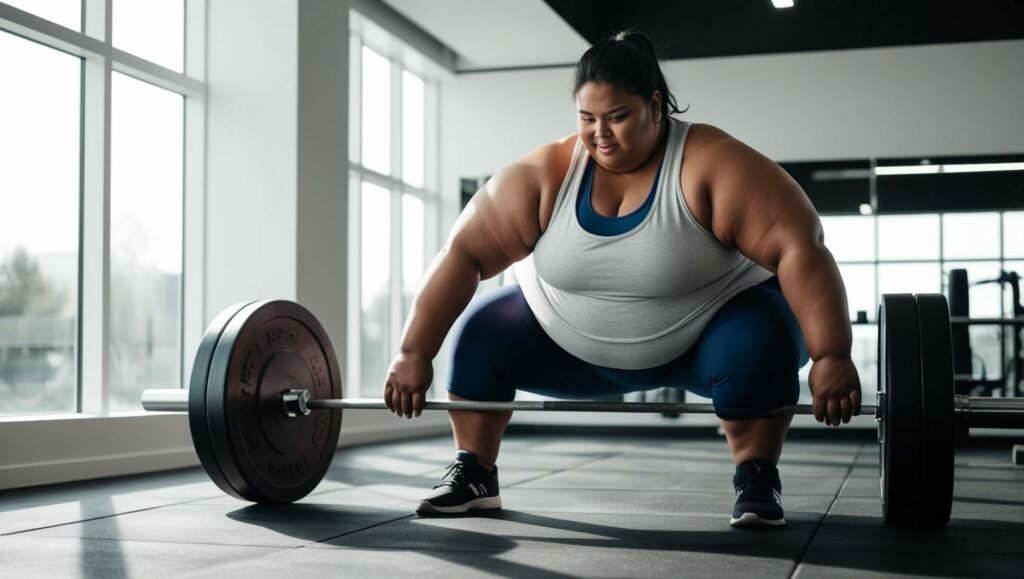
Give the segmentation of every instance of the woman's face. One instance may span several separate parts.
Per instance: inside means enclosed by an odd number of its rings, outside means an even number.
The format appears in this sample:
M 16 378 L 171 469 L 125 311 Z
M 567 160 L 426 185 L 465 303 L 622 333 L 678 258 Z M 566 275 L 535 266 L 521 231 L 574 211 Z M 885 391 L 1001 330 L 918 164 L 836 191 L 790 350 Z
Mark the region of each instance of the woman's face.
M 660 92 L 656 91 L 649 101 L 611 84 L 588 82 L 581 86 L 575 97 L 578 114 L 579 136 L 592 158 L 603 167 L 614 172 L 629 172 L 635 170 L 648 160 L 658 147 L 662 124 Z

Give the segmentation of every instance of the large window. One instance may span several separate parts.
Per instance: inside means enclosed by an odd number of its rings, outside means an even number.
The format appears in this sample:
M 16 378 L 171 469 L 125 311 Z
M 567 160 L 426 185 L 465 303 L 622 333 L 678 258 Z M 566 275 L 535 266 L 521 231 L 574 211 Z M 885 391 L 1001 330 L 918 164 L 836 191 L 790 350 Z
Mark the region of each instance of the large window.
M 422 57 L 360 15 L 353 12 L 350 72 L 350 181 L 351 201 L 350 310 L 348 395 L 379 396 L 391 360 L 398 351 L 402 328 L 417 288 L 429 260 L 437 250 L 436 222 L 439 199 L 433 143 L 436 139 L 437 88 Z
M 0 211 L 0 414 L 39 412 L 73 412 L 77 406 L 77 359 L 79 211 L 81 105 L 81 59 L 0 30 L 0 201 L 4 210 Z
M 49 2 L 16 0 L 0 4 L 0 200 L 4 209 L 0 213 L 0 415 L 140 410 L 139 395 L 146 387 L 182 387 L 183 246 L 184 209 L 188 176 L 198 170 L 190 160 L 201 158 L 201 123 L 194 122 L 205 92 L 200 73 L 188 64 L 202 60 L 186 51 L 186 7 L 196 15 L 204 9 L 201 0 L 162 0 L 142 3 L 126 0 L 64 0 Z
M 838 263 L 848 295 L 851 319 L 864 318 L 871 323 L 876 321 L 879 296 L 888 293 L 947 293 L 949 272 L 953 269 L 966 269 L 971 283 L 997 278 L 1002 270 L 1024 273 L 1024 212 L 988 212 L 865 216 L 821 216 L 826 244 Z M 975 355 L 975 374 L 986 373 L 989 378 L 1001 375 L 1000 352 L 1003 342 L 1002 328 L 995 326 L 972 326 L 970 330 L 972 348 Z M 1009 286 L 994 283 L 969 286 L 970 312 L 971 317 L 1000 317 L 1012 315 L 1012 300 Z M 876 385 L 877 329 L 872 325 L 854 326 L 854 360 L 858 365 L 866 392 L 874 391 Z

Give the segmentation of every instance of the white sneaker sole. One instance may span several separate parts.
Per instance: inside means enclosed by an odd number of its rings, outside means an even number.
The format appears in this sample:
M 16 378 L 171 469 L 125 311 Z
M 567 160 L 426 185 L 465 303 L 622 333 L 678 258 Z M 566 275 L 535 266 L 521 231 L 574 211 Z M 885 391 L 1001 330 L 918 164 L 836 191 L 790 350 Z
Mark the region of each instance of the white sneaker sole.
M 420 501 L 416 509 L 416 513 L 444 514 L 452 514 L 463 513 L 472 510 L 489 510 L 500 509 L 502 506 L 500 495 L 492 497 L 481 497 L 456 506 L 446 507 L 437 506 L 433 505 L 427 501 Z
M 761 519 L 756 513 L 750 512 L 745 512 L 739 518 L 730 518 L 730 525 L 737 527 L 769 527 L 784 526 L 786 523 L 784 518 L 776 519 Z

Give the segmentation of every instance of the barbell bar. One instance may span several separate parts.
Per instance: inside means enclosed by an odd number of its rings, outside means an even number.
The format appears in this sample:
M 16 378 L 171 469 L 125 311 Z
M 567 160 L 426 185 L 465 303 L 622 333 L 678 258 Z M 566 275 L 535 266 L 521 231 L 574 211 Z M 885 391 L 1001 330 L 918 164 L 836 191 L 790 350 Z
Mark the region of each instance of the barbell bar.
M 240 303 L 226 309 L 212 321 L 199 345 L 187 390 L 146 390 L 141 398 L 145 410 L 187 412 L 194 446 L 205 471 L 221 489 L 232 496 L 259 503 L 290 503 L 307 495 L 322 479 L 337 448 L 343 410 L 387 408 L 381 399 L 344 398 L 336 356 L 325 330 L 308 310 L 294 302 L 280 300 Z M 862 405 L 861 414 L 874 414 L 878 429 L 882 518 L 886 524 L 902 526 L 942 526 L 948 521 L 952 504 L 954 437 L 956 427 L 1024 428 L 1024 400 L 977 398 L 954 395 L 950 316 L 944 295 L 885 294 L 880 302 L 878 384 L 875 406 Z M 535 401 L 490 402 L 426 400 L 424 410 L 486 410 L 683 413 L 715 413 L 712 404 L 542 400 Z M 812 406 L 798 405 L 775 409 L 770 415 L 813 414 Z
M 422 410 L 519 411 L 543 411 L 621 413 L 710 414 L 716 413 L 713 404 L 703 403 L 624 402 L 537 400 L 502 402 L 427 400 Z M 975 397 L 956 395 L 954 399 L 954 412 L 961 425 L 977 428 L 1024 428 L 1024 399 Z M 307 390 L 291 390 L 281 394 L 281 411 L 292 418 L 309 415 L 312 410 L 387 410 L 384 400 L 371 398 L 313 399 Z M 188 412 L 188 391 L 180 389 L 150 389 L 143 392 L 142 405 L 146 411 Z M 795 405 L 782 407 L 763 413 L 767 416 L 788 415 L 813 415 L 813 405 Z M 860 415 L 871 415 L 877 420 L 881 420 L 880 412 L 884 404 L 872 405 L 861 405 Z
M 541 400 L 498 402 L 426 400 L 422 410 L 523 411 L 607 412 L 622 413 L 664 413 L 715 414 L 714 404 L 698 403 L 630 402 Z M 288 390 L 281 394 L 281 411 L 291 417 L 306 416 L 313 410 L 373 410 L 388 409 L 383 400 L 370 398 L 313 399 L 307 390 Z M 151 389 L 143 392 L 142 407 L 148 411 L 188 412 L 188 392 L 180 389 Z M 770 411 L 767 415 L 813 414 L 813 407 L 809 405 L 784 406 Z M 876 406 L 861 405 L 861 414 L 875 414 Z

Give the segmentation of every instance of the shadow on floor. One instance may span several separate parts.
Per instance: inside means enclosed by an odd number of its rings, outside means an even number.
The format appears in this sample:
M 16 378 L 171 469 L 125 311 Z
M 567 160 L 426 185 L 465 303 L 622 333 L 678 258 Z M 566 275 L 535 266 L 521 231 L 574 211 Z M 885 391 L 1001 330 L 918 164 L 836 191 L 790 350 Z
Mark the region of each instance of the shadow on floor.
M 242 508 L 227 515 L 234 520 L 265 527 L 275 532 L 327 546 L 387 552 L 408 551 L 430 556 L 449 563 L 473 568 L 481 573 L 510 577 L 533 576 L 570 577 L 550 570 L 498 557 L 516 548 L 523 542 L 619 550 L 626 551 L 667 551 L 713 553 L 791 560 L 795 564 L 808 542 L 822 515 L 818 513 L 800 513 L 786 530 L 770 530 L 732 529 L 723 518 L 721 531 L 691 530 L 648 530 L 600 524 L 507 510 L 491 513 L 459 517 L 420 518 L 407 512 L 387 511 L 384 521 L 333 537 L 317 536 L 315 529 L 344 516 L 365 516 L 370 509 L 345 506 L 298 504 L 270 508 L 255 506 Z M 505 528 L 508 522 L 517 524 L 512 528 L 533 527 L 541 530 L 534 534 L 519 534 L 504 532 L 481 532 L 455 527 L 468 519 L 490 519 Z M 464 524 L 479 527 L 480 520 Z M 566 556 L 579 557 L 581 552 L 577 551 Z
M 897 529 L 885 527 L 877 517 L 828 515 L 826 541 L 817 533 L 821 513 L 790 513 L 790 523 L 785 529 L 734 529 L 723 523 L 721 530 L 647 530 L 575 520 L 589 515 L 573 515 L 572 519 L 507 510 L 452 519 L 420 519 L 405 511 L 301 504 L 270 508 L 252 506 L 228 514 L 232 519 L 268 528 L 279 533 L 328 546 L 387 551 L 412 551 L 462 566 L 468 565 L 481 572 L 510 577 L 540 573 L 558 577 L 550 571 L 498 558 L 524 542 L 642 552 L 647 550 L 706 553 L 791 560 L 808 564 L 855 570 L 958 577 L 997 576 L 1006 574 L 1011 563 L 1020 564 L 1019 553 L 1008 549 L 1013 537 L 1024 536 L 1024 524 L 983 520 L 958 520 L 943 529 Z M 373 514 L 380 515 L 383 520 L 337 536 L 321 537 L 314 530 L 339 517 Z M 459 519 L 494 519 L 497 532 L 483 532 L 459 528 Z M 999 555 L 974 558 L 965 555 L 968 545 L 991 545 Z M 523 526 L 549 530 L 523 534 Z M 479 520 L 464 525 L 481 528 Z M 832 543 L 829 538 L 848 538 Z M 508 522 L 517 524 L 507 530 Z M 567 551 L 566 556 L 580 556 Z

